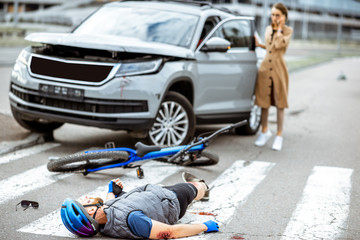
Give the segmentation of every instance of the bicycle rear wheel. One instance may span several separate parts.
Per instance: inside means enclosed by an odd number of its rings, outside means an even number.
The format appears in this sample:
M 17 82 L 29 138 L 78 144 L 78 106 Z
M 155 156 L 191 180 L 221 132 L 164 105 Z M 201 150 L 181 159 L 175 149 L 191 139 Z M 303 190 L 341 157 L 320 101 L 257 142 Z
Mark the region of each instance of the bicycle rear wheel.
M 92 168 L 96 168 L 104 166 L 127 161 L 129 154 L 125 151 L 104 151 L 102 152 L 79 153 L 67 156 L 52 160 L 48 161 L 47 167 L 50 172 L 84 172 L 88 169 Z
M 216 154 L 212 152 L 207 150 L 203 150 L 201 153 L 201 156 L 196 158 L 196 159 L 193 157 L 189 157 L 187 160 L 181 161 L 168 162 L 168 158 L 161 158 L 153 159 L 157 161 L 163 162 L 180 165 L 185 166 L 192 166 L 197 167 L 204 166 L 208 166 L 217 164 L 219 160 L 219 156 Z

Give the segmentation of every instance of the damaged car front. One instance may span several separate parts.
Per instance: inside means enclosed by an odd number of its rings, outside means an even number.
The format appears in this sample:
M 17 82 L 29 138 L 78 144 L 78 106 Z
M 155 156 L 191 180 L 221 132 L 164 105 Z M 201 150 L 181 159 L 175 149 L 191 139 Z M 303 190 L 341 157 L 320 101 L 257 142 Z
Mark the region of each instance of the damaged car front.
M 122 3 L 110 3 L 99 9 L 70 33 L 34 33 L 26 37 L 33 45 L 24 49 L 19 55 L 11 75 L 10 93 L 9 93 L 12 112 L 15 119 L 23 127 L 35 132 L 49 132 L 59 127 L 64 123 L 72 123 L 116 130 L 125 130 L 145 136 L 151 128 L 155 129 L 156 118 L 170 81 L 179 75 L 192 73 L 186 70 L 188 61 L 194 60 L 194 55 L 190 48 L 199 18 L 196 14 L 181 11 L 169 12 L 166 8 L 162 9 L 161 4 L 153 8 L 154 4 L 124 2 Z M 195 123 L 183 120 L 180 116 L 176 119 L 178 128 L 175 140 L 167 145 L 174 145 L 185 143 L 190 139 Z M 153 144 L 165 145 L 168 143 L 159 142 L 154 138 L 150 138 Z

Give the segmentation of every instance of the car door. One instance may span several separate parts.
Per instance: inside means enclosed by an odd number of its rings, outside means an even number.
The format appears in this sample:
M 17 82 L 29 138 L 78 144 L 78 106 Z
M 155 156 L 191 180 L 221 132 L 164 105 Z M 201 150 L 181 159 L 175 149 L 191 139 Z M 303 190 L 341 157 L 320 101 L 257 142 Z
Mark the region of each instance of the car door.
M 213 29 L 199 46 L 195 52 L 198 80 L 195 84 L 196 92 L 195 97 L 194 108 L 196 116 L 205 115 L 220 115 L 224 113 L 233 114 L 244 112 L 249 112 L 251 108 L 251 101 L 254 91 L 257 72 L 256 64 L 257 60 L 254 48 L 254 43 L 253 39 L 254 33 L 254 24 L 252 18 L 242 17 L 236 17 L 223 20 Z M 206 41 L 214 37 L 219 37 L 227 40 L 231 43 L 231 47 L 227 52 L 215 51 L 209 52 L 201 50 L 206 46 Z

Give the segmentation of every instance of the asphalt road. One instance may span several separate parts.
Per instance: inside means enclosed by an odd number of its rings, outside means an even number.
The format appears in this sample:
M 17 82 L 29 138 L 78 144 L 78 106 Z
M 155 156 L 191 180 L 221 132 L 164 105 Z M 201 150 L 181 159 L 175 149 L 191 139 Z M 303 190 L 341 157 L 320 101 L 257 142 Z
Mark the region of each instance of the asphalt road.
M 222 223 L 220 233 L 204 234 L 201 239 L 293 239 L 360 239 L 360 162 L 360 126 L 358 122 L 360 118 L 360 58 L 333 59 L 333 61 L 291 73 L 290 78 L 289 108 L 286 112 L 284 131 L 284 143 L 282 152 L 271 151 L 271 141 L 261 148 L 253 146 L 256 136 L 238 136 L 233 133 L 220 136 L 212 142 L 210 149 L 220 154 L 220 162 L 217 166 L 198 168 L 185 168 L 185 170 L 204 178 L 214 186 L 212 198 L 205 206 L 195 205 L 189 210 L 195 212 L 202 208 L 211 213 L 217 212 L 215 219 Z M 0 206 L 1 216 L 0 239 L 63 239 L 57 231 L 60 224 L 51 222 L 59 215 L 51 216 L 60 206 L 65 197 L 77 198 L 107 184 L 109 180 L 115 177 L 123 177 L 129 185 L 159 180 L 161 184 L 172 184 L 181 180 L 181 169 L 172 167 L 164 173 L 163 178 L 153 177 L 154 166 L 144 167 L 145 175 L 149 177 L 142 181 L 136 180 L 134 169 L 115 169 L 85 176 L 75 174 L 67 176 L 47 173 L 40 168 L 47 163 L 49 156 L 65 155 L 89 148 L 100 147 L 108 141 L 115 141 L 117 146 L 133 146 L 134 142 L 125 132 L 117 132 L 68 124 L 54 132 L 54 141 L 42 145 L 37 143 L 25 153 L 16 152 L 11 154 L 0 156 L 1 177 Z M 0 70 L 0 149 L 5 149 L 32 135 L 18 126 L 11 117 L 7 99 L 8 80 L 11 70 L 11 66 L 1 65 Z M 15 205 L 23 199 L 39 201 L 40 205 L 39 209 L 15 210 Z M 198 216 L 194 214 L 183 220 L 187 222 L 202 221 L 210 216 Z M 275 112 L 273 108 L 270 113 L 270 130 L 276 131 Z M 203 126 L 198 128 L 198 132 L 215 129 L 221 126 Z M 341 72 L 346 76 L 346 80 L 337 80 Z M 107 239 L 99 235 L 95 239 Z

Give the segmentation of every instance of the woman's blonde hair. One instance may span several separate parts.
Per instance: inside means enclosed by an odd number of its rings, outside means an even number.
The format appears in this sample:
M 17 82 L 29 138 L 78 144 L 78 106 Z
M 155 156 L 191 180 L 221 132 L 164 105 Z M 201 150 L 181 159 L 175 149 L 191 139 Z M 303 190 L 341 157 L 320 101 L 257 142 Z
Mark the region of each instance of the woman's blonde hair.
M 283 15 L 284 14 L 286 18 L 286 22 L 288 19 L 288 10 L 286 6 L 284 4 L 280 3 L 277 3 L 273 5 L 273 8 L 275 8 L 281 11 Z

